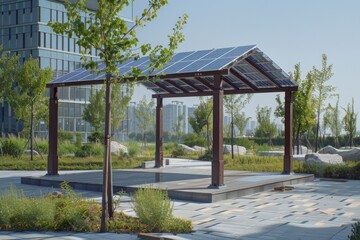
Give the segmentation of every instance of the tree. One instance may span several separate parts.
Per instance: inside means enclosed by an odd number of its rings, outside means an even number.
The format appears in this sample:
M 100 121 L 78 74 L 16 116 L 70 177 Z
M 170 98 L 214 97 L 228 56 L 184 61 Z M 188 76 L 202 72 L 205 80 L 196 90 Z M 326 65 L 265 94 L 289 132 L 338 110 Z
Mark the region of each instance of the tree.
M 194 117 L 189 117 L 189 122 L 193 129 L 195 133 L 199 136 L 201 135 L 204 130 L 205 126 L 206 128 L 205 133 L 207 141 L 207 145 L 209 152 L 210 150 L 211 141 L 210 138 L 210 133 L 211 129 L 212 117 L 213 105 L 212 98 L 210 98 L 206 100 L 204 98 L 200 97 L 200 101 L 199 105 L 194 111 Z
M 245 129 L 247 124 L 251 118 L 252 117 L 246 117 L 245 113 L 243 112 L 241 113 L 239 113 L 235 114 L 234 119 L 234 124 L 237 128 L 239 131 L 239 133 L 242 137 L 245 133 Z
M 16 81 L 11 83 L 16 86 L 13 90 L 6 94 L 5 96 L 10 106 L 12 107 L 16 117 L 24 122 L 25 127 L 28 127 L 29 131 L 30 147 L 30 152 L 31 160 L 33 160 L 34 127 L 37 121 L 47 118 L 47 112 L 46 84 L 52 79 L 52 72 L 50 68 L 42 69 L 39 67 L 39 63 L 37 59 L 33 59 L 31 55 L 30 58 L 24 62 L 24 64 L 19 66 L 15 79 L 10 78 L 6 81 Z
M 324 124 L 326 129 L 326 126 L 329 126 L 331 132 L 334 137 L 335 143 L 335 147 L 339 147 L 339 139 L 341 132 L 342 128 L 342 124 L 340 119 L 339 102 L 339 97 L 337 94 L 337 101 L 335 106 L 334 107 L 330 104 L 329 103 L 326 109 L 323 117 Z
M 315 85 L 316 101 L 316 111 L 317 117 L 315 137 L 315 152 L 317 152 L 318 146 L 318 139 L 320 124 L 320 119 L 321 111 L 323 107 L 324 103 L 329 96 L 330 98 L 335 90 L 335 88 L 334 87 L 330 85 L 326 85 L 326 82 L 331 79 L 333 75 L 332 70 L 333 64 L 327 65 L 327 58 L 326 54 L 322 54 L 322 65 L 321 69 L 317 69 L 314 65 L 312 72 L 313 84 Z
M 184 132 L 183 133 L 184 125 L 184 114 L 180 114 L 178 117 L 177 121 L 175 122 L 173 126 L 173 130 L 176 136 L 176 140 L 178 144 L 179 143 L 182 136 L 183 136 Z
M 358 113 L 355 113 L 354 106 L 354 98 L 352 99 L 352 103 L 350 106 L 350 103 L 348 104 L 346 110 L 344 107 L 343 110 L 345 111 L 345 115 L 342 121 L 344 125 L 344 129 L 348 135 L 349 141 L 348 139 L 350 147 L 354 146 L 353 145 L 353 138 L 355 137 L 356 133 L 356 129 L 357 117 Z
M 253 95 L 248 94 L 244 94 L 242 95 L 225 95 L 224 97 L 225 113 L 229 114 L 230 116 L 231 121 L 230 125 L 231 129 L 231 149 L 232 159 L 234 159 L 234 149 L 233 145 L 234 145 L 233 141 L 234 137 L 234 119 L 236 114 L 239 121 L 240 119 L 241 121 L 241 116 L 239 116 L 241 110 L 249 103 L 252 96 Z
M 155 103 L 153 99 L 148 103 L 145 96 L 144 96 L 142 100 L 139 103 L 137 108 L 135 108 L 134 112 L 139 130 L 143 136 L 142 140 L 143 139 L 144 148 L 146 151 L 147 136 L 147 132 L 153 128 L 154 128 L 155 113 L 154 113 L 153 109 L 155 105 Z
M 90 123 L 93 128 L 94 126 L 95 132 L 99 132 L 104 122 L 104 111 L 105 113 L 104 94 L 105 96 L 104 88 L 102 88 L 97 91 L 95 90 L 93 86 L 92 85 L 90 92 L 89 104 L 86 105 L 82 116 L 83 120 L 84 120 Z
M 316 118 L 314 108 L 315 100 L 314 102 L 313 94 L 314 88 L 312 82 L 312 74 L 308 73 L 305 80 L 301 79 L 301 75 L 300 62 L 294 66 L 294 72 L 290 74 L 293 79 L 299 86 L 298 91 L 292 93 L 293 113 L 293 129 L 295 141 L 297 148 L 297 153 L 299 153 L 300 145 L 300 139 L 302 134 L 309 130 L 314 126 L 316 122 Z M 283 123 L 285 114 L 284 104 L 281 100 L 278 94 L 276 98 L 277 104 L 276 109 L 274 113 L 276 117 L 282 118 Z
M 104 164 L 102 206 L 101 232 L 106 232 L 106 221 L 108 217 L 112 218 L 113 214 L 112 193 L 112 169 L 110 149 L 111 135 L 111 87 L 114 82 L 120 83 L 126 77 L 132 77 L 134 82 L 142 73 L 141 69 L 134 67 L 130 74 L 119 75 L 120 70 L 117 65 L 132 58 L 136 60 L 142 55 L 149 55 L 149 64 L 146 73 L 150 74 L 154 71 L 159 69 L 171 59 L 178 45 L 185 39 L 181 31 L 187 19 L 186 15 L 180 18 L 173 29 L 173 33 L 169 36 L 169 43 L 167 48 L 160 45 L 153 47 L 149 44 L 144 44 L 139 46 L 139 40 L 136 35 L 136 28 L 143 27 L 157 17 L 158 11 L 167 4 L 167 0 L 152 0 L 148 1 L 148 7 L 144 9 L 140 17 L 136 16 L 134 24 L 129 28 L 126 21 L 120 15 L 124 7 L 129 5 L 133 1 L 127 0 L 120 1 L 110 0 L 98 0 L 98 7 L 94 12 L 90 12 L 84 21 L 83 14 L 88 12 L 86 5 L 87 0 L 78 0 L 72 3 L 68 0 L 66 0 L 65 5 L 68 21 L 63 23 L 59 22 L 51 22 L 49 24 L 57 34 L 67 34 L 70 38 L 75 34 L 78 39 L 77 44 L 83 49 L 82 56 L 84 67 L 92 70 L 98 73 L 105 72 L 106 74 L 105 128 L 104 149 Z M 98 70 L 99 60 L 86 58 L 86 54 L 91 55 L 92 49 L 96 49 L 99 53 L 100 58 L 105 67 Z
M 260 109 L 259 105 L 256 110 L 258 126 L 256 130 L 255 131 L 255 136 L 260 137 L 267 137 L 269 140 L 269 145 L 272 145 L 272 138 L 275 136 L 276 132 L 276 126 L 275 122 L 271 121 L 271 110 L 273 110 L 269 107 L 261 107 Z

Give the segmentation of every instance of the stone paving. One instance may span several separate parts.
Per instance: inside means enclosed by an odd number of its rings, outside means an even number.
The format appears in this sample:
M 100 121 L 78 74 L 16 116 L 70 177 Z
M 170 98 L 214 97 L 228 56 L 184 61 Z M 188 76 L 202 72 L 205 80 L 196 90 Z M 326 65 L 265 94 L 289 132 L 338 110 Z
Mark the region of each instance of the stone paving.
M 320 240 L 324 239 L 345 240 L 350 232 L 352 223 L 360 220 L 360 181 L 348 181 L 344 182 L 316 180 L 310 183 L 295 185 L 293 190 L 281 192 L 269 191 L 250 195 L 236 199 L 226 200 L 214 203 L 199 203 L 179 201 L 174 201 L 174 216 L 193 220 L 195 233 L 189 234 L 182 234 L 171 237 L 175 239 L 197 239 L 201 240 L 218 239 L 242 239 L 247 240 L 262 239 L 266 240 L 277 239 L 284 240 L 289 239 Z M 136 235 L 128 234 L 73 233 L 33 232 L 0 232 L 0 239 L 125 239 L 138 239 Z M 20 184 L 20 176 L 46 174 L 42 171 L 21 172 L 17 171 L 0 171 L 0 191 L 13 185 L 24 190 L 26 194 L 35 196 L 53 190 L 50 188 Z M 134 214 L 131 208 L 131 198 L 126 195 L 121 197 L 121 203 L 118 209 L 130 214 Z M 101 192 L 81 191 L 86 198 L 93 198 L 100 201 Z

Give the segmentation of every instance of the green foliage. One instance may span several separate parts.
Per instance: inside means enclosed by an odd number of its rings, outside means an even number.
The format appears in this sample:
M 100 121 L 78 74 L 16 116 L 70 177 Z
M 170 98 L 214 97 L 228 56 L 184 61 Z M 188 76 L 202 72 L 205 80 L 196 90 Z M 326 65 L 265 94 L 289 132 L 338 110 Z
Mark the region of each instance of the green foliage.
M 10 136 L 11 137 L 7 138 L 1 140 L 2 150 L 4 155 L 8 155 L 14 157 L 19 157 L 22 153 L 22 152 L 24 145 L 24 141 L 20 140 L 22 139 L 17 139 L 16 137 Z
M 188 233 L 192 231 L 192 229 L 193 229 L 191 220 L 188 220 L 180 218 L 172 218 L 167 222 L 165 228 L 162 230 L 165 232 L 176 234 L 183 233 Z
M 48 142 L 49 141 L 45 140 L 36 139 L 35 142 L 36 142 L 35 146 L 35 150 L 43 154 L 48 154 Z
M 94 143 L 99 143 L 103 142 L 104 138 L 104 133 L 102 132 L 94 131 L 96 132 L 91 132 L 90 136 L 88 136 L 88 141 Z
M 213 155 L 211 150 L 206 150 L 204 154 L 199 157 L 198 160 L 208 161 L 212 161 Z
M 350 107 L 350 102 L 348 105 L 346 109 L 344 109 L 345 113 L 345 115 L 343 119 L 344 129 L 348 135 L 350 148 L 351 147 L 354 145 L 354 141 L 353 140 L 356 134 L 356 130 L 357 114 L 354 109 L 354 97 L 352 100 L 352 104 Z
M 335 143 L 334 141 L 335 147 L 339 147 L 339 140 L 338 140 L 341 133 L 342 128 L 342 124 L 340 120 L 339 103 L 339 97 L 337 94 L 337 101 L 335 106 L 334 107 L 330 104 L 329 103 L 325 111 L 323 118 L 324 124 L 324 128 L 325 130 L 328 126 L 329 127 L 332 134 L 335 138 Z
M 314 174 L 317 177 L 333 178 L 348 179 L 360 179 L 360 163 L 356 163 L 347 161 L 344 165 L 337 164 L 333 165 L 331 164 L 324 164 L 326 163 L 320 164 L 311 163 L 309 164 L 303 164 L 301 169 L 299 169 L 299 172 L 308 173 Z
M 238 138 L 237 141 L 237 145 L 242 146 L 246 148 L 248 150 L 254 149 L 255 145 L 255 144 L 254 140 L 252 140 L 248 138 Z
M 269 107 L 261 107 L 260 109 L 259 105 L 256 110 L 258 126 L 255 131 L 255 136 L 258 137 L 267 137 L 270 145 L 272 144 L 271 139 L 275 136 L 276 132 L 276 126 L 274 121 L 271 121 L 271 108 Z
M 140 148 L 139 144 L 135 141 L 130 141 L 128 144 L 127 149 L 128 147 L 128 155 L 131 157 L 137 156 L 140 152 L 141 149 Z
M 147 137 L 146 133 L 150 130 L 154 128 L 155 119 L 155 115 L 153 111 L 153 108 L 155 104 L 156 103 L 152 100 L 148 103 L 145 96 L 140 101 L 137 107 L 138 108 L 135 108 L 134 112 L 136 119 L 137 125 L 142 135 L 143 145 L 144 143 L 144 149 L 146 150 Z
M 77 134 L 76 132 L 76 135 L 75 146 L 79 148 L 80 146 L 81 148 L 82 140 L 82 134 L 78 132 Z
M 73 133 L 71 132 L 60 130 L 58 132 L 58 139 L 59 143 L 60 143 L 64 142 L 69 141 L 69 142 L 73 140 Z
M 204 135 L 199 135 L 195 133 L 190 133 L 185 136 L 184 143 L 185 145 L 193 147 L 194 146 L 206 146 L 206 139 Z
M 151 186 L 146 186 L 148 187 L 139 188 L 135 193 L 133 197 L 133 208 L 139 218 L 140 222 L 150 227 L 154 231 L 160 231 L 166 227 L 168 221 L 173 220 L 173 205 L 166 192 L 159 188 L 155 188 Z
M 75 153 L 77 151 L 77 147 L 69 141 L 63 141 L 65 142 L 60 142 L 58 146 L 58 156 L 70 155 Z
M 357 222 L 352 225 L 351 233 L 348 237 L 349 240 L 360 240 L 360 222 Z
M 181 139 L 184 133 L 185 125 L 185 123 L 184 114 L 180 114 L 177 120 L 172 127 L 173 130 L 175 134 L 177 143 L 180 143 L 180 139 Z
M 175 148 L 172 152 L 171 156 L 175 158 L 186 155 L 186 153 L 184 149 L 185 148 L 180 147 L 176 147 L 178 148 Z
M 95 143 L 97 144 L 86 144 L 81 146 L 79 150 L 78 148 L 75 153 L 75 157 L 79 157 L 83 158 L 93 156 L 101 156 L 103 153 L 103 147 L 101 144 Z
M 105 89 L 103 88 L 97 91 L 92 86 L 90 92 L 89 104 L 86 105 L 82 116 L 83 120 L 90 123 L 92 127 L 94 127 L 96 133 L 100 131 L 101 126 L 104 124 L 105 108 L 104 98 L 105 96 Z
M 12 94 L 12 91 L 13 83 L 16 82 L 16 77 L 18 74 L 19 65 L 19 61 L 20 55 L 16 54 L 12 54 L 11 55 L 9 51 L 3 51 L 3 48 L 1 44 L 0 47 L 0 103 L 2 103 L 7 95 Z

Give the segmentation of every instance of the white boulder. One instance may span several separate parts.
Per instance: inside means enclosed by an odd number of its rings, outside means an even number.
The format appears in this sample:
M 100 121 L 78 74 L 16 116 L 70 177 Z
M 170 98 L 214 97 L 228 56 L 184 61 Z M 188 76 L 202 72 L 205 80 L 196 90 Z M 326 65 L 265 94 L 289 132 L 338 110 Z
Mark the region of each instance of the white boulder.
M 360 161 L 360 150 L 359 148 L 345 149 L 338 149 L 329 145 L 319 150 L 319 153 L 328 154 L 337 154 L 341 156 L 342 156 L 343 160 L 346 161 Z
M 205 147 L 197 146 L 196 145 L 192 148 L 198 151 L 205 152 L 206 150 L 206 148 Z
M 121 154 L 119 153 L 122 152 L 126 154 L 128 154 L 128 148 L 125 146 L 115 141 L 111 141 L 110 148 L 111 153 L 117 154 Z
M 312 153 L 310 154 L 306 154 L 305 159 L 305 164 L 317 163 L 318 164 L 324 163 L 331 164 L 343 164 L 343 160 L 341 156 L 337 154 L 326 154 Z
M 246 153 L 246 148 L 242 146 L 234 145 L 233 144 L 234 154 L 236 154 L 245 155 Z M 225 145 L 224 143 L 223 148 L 223 152 L 224 154 L 228 154 L 231 153 L 231 145 Z
M 32 150 L 24 150 L 24 154 L 31 155 L 31 151 Z M 33 156 L 39 156 L 40 155 L 39 152 L 38 152 L 34 150 L 32 152 L 33 152 Z
M 299 152 L 297 152 L 297 148 L 298 149 L 296 145 L 294 145 L 293 150 L 293 154 L 299 155 L 304 154 L 312 153 L 312 151 L 305 146 L 301 145 L 299 147 Z
M 185 153 L 194 152 L 199 151 L 195 149 L 183 144 L 178 144 L 178 148 L 180 148 L 184 149 Z

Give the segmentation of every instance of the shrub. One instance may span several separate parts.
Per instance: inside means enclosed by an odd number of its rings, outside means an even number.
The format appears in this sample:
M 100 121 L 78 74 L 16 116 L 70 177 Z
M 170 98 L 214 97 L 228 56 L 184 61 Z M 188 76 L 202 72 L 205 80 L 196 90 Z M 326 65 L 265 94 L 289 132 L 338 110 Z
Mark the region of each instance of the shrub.
M 250 149 L 254 149 L 255 145 L 255 142 L 254 141 L 247 138 L 240 138 L 237 140 L 237 144 L 240 146 L 242 146 L 249 150 Z
M 133 208 L 139 218 L 140 222 L 150 227 L 154 231 L 160 231 L 166 226 L 167 222 L 173 218 L 173 205 L 167 194 L 167 192 L 162 190 L 159 188 L 154 188 L 151 186 L 140 188 L 135 192 L 133 198 Z
M 88 140 L 89 142 L 98 143 L 102 143 L 104 138 L 104 134 L 100 132 L 93 132 L 89 135 L 91 136 L 88 136 Z
M 208 150 L 206 150 L 204 154 L 205 155 L 200 156 L 199 159 L 200 160 L 211 161 L 213 157 L 211 149 L 210 151 Z
M 60 143 L 64 142 L 69 141 L 69 142 L 73 140 L 73 134 L 74 133 L 70 132 L 59 130 L 58 133 L 58 140 Z
M 192 230 L 192 224 L 191 220 L 188 220 L 180 218 L 172 218 L 167 222 L 166 227 L 164 230 L 164 232 L 169 232 L 175 234 L 189 232 L 193 231 Z
M 76 147 L 79 147 L 77 148 L 81 147 L 82 142 L 83 138 L 82 140 L 82 134 L 80 133 L 76 133 L 76 138 L 75 143 Z
M 133 157 L 139 154 L 141 150 L 141 149 L 139 145 L 136 141 L 130 141 L 128 144 L 127 149 L 128 147 L 128 155 L 131 157 Z
M 19 157 L 21 154 L 24 146 L 22 143 L 22 141 L 14 137 L 10 137 L 5 139 L 2 141 L 2 150 L 4 155 L 7 155 L 15 157 Z
M 81 146 L 80 149 L 76 150 L 75 155 L 75 157 L 83 157 L 81 158 L 93 156 L 98 156 L 102 155 L 103 151 L 103 147 L 101 144 L 97 143 L 93 144 L 86 144 Z
M 63 141 L 65 142 L 60 142 L 58 146 L 58 155 L 61 156 L 70 154 L 74 154 L 77 150 L 77 147 L 73 144 L 68 141 Z
M 206 146 L 207 144 L 207 142 L 205 136 L 200 136 L 195 133 L 190 133 L 185 136 L 184 144 L 192 147 L 196 145 L 199 146 Z
M 37 139 L 36 142 L 35 146 L 35 150 L 43 154 L 48 154 L 48 141 L 40 140 Z
M 172 152 L 171 156 L 175 158 L 177 158 L 177 157 L 186 155 L 186 153 L 184 149 L 185 148 L 179 147 L 175 149 L 172 151 Z
M 360 240 L 360 222 L 357 222 L 352 225 L 351 233 L 348 237 L 349 240 Z

